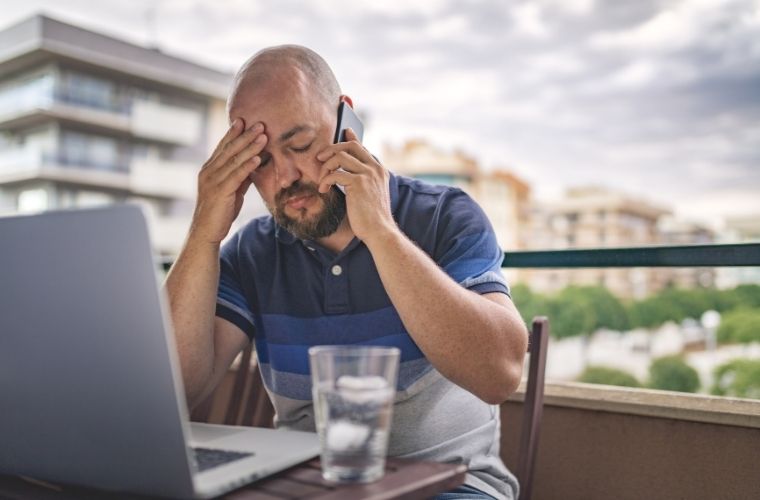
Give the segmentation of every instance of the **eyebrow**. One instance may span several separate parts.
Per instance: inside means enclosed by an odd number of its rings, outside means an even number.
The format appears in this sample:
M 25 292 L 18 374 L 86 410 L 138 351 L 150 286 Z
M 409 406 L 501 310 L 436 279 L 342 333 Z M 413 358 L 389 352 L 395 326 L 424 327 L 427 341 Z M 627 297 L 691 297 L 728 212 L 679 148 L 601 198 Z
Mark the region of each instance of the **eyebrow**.
M 278 143 L 283 143 L 297 134 L 304 131 L 312 130 L 312 127 L 305 125 L 298 125 L 280 135 L 278 139 Z

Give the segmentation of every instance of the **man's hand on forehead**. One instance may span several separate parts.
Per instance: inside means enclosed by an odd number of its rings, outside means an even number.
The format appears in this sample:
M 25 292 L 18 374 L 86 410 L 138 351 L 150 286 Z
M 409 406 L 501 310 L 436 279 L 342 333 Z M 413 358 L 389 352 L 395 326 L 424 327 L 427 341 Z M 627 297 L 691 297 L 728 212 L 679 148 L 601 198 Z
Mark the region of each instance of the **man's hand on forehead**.
M 243 198 L 252 183 L 250 175 L 261 163 L 261 154 L 268 141 L 263 123 L 257 122 L 248 127 L 242 118 L 236 117 L 225 135 L 220 141 L 209 159 L 202 168 L 198 176 L 198 197 L 194 214 L 192 227 L 195 234 L 207 241 L 218 244 L 228 233 L 232 223 L 239 213 L 242 206 Z

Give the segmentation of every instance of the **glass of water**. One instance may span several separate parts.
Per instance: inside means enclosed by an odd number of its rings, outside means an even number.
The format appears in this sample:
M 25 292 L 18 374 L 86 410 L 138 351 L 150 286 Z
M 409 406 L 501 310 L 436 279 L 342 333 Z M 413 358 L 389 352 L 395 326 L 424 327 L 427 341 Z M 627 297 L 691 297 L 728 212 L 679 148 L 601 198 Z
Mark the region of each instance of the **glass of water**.
M 394 347 L 354 346 L 317 346 L 309 349 L 309 353 L 316 424 L 321 444 L 322 475 L 327 480 L 339 482 L 372 482 L 383 476 L 396 387 L 400 350 Z

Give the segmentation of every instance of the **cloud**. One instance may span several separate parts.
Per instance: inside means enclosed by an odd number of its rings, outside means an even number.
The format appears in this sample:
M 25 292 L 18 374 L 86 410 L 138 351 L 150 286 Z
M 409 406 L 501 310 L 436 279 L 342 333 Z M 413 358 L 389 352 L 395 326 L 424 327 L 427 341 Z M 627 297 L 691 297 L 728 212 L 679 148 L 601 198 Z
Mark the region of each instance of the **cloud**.
M 723 200 L 709 205 L 717 213 L 732 211 L 730 192 L 760 193 L 760 0 L 640 0 L 629 2 L 581 0 L 536 0 L 529 2 L 458 0 L 361 2 L 282 0 L 278 2 L 164 0 L 158 4 L 140 0 L 126 6 L 123 2 L 74 0 L 63 7 L 53 0 L 8 1 L 3 15 L 16 18 L 42 6 L 65 17 L 140 41 L 147 39 L 144 10 L 156 6 L 159 43 L 165 51 L 185 55 L 211 65 L 233 70 L 256 49 L 276 43 L 302 43 L 315 49 L 329 61 L 343 87 L 367 116 L 366 140 L 378 154 L 384 142 L 400 143 L 406 138 L 424 138 L 445 149 L 463 148 L 487 167 L 510 165 L 532 182 L 539 195 L 558 192 L 563 187 L 589 183 L 623 187 L 704 215 L 699 199 Z

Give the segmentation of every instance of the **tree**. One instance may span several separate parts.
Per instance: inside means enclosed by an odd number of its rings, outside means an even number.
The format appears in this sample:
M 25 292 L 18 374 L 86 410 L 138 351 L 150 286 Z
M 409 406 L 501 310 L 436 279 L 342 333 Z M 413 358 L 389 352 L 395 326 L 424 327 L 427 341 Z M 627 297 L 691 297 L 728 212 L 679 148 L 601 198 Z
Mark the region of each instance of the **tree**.
M 723 313 L 717 333 L 717 340 L 721 343 L 741 343 L 760 342 L 760 310 L 754 309 L 737 309 Z
M 540 315 L 547 316 L 549 312 L 546 299 L 543 295 L 534 293 L 529 287 L 523 284 L 518 284 L 511 287 L 511 295 L 513 301 L 519 310 L 526 325 L 530 325 L 534 317 Z
M 654 360 L 651 364 L 649 370 L 649 387 L 656 389 L 693 393 L 699 389 L 700 385 L 699 377 L 696 371 L 680 356 L 667 356 Z
M 602 366 L 588 366 L 577 379 L 579 382 L 629 387 L 640 387 L 641 385 L 637 379 L 631 374 L 622 370 L 614 368 Z
M 566 289 L 558 295 L 550 298 L 547 303 L 547 307 L 552 324 L 551 332 L 554 337 L 561 338 L 582 335 L 591 333 L 596 322 L 596 317 L 595 312 L 591 304 L 583 297 L 570 293 L 564 293 Z
M 672 320 L 679 315 L 678 311 L 674 309 L 673 305 L 665 301 L 661 301 L 656 295 L 642 300 L 634 302 L 629 306 L 629 315 L 631 327 L 638 327 L 649 328 L 656 327 L 668 321 Z
M 712 394 L 724 396 L 729 396 L 760 399 L 760 360 L 740 359 L 735 359 L 717 367 L 714 372 L 714 384 L 711 390 Z
M 564 289 L 559 295 L 559 299 L 575 298 L 585 303 L 593 312 L 594 320 L 589 332 L 585 333 L 591 333 L 601 328 L 608 328 L 614 330 L 622 331 L 627 329 L 629 324 L 627 311 L 618 298 L 605 288 L 597 286 L 571 286 Z

